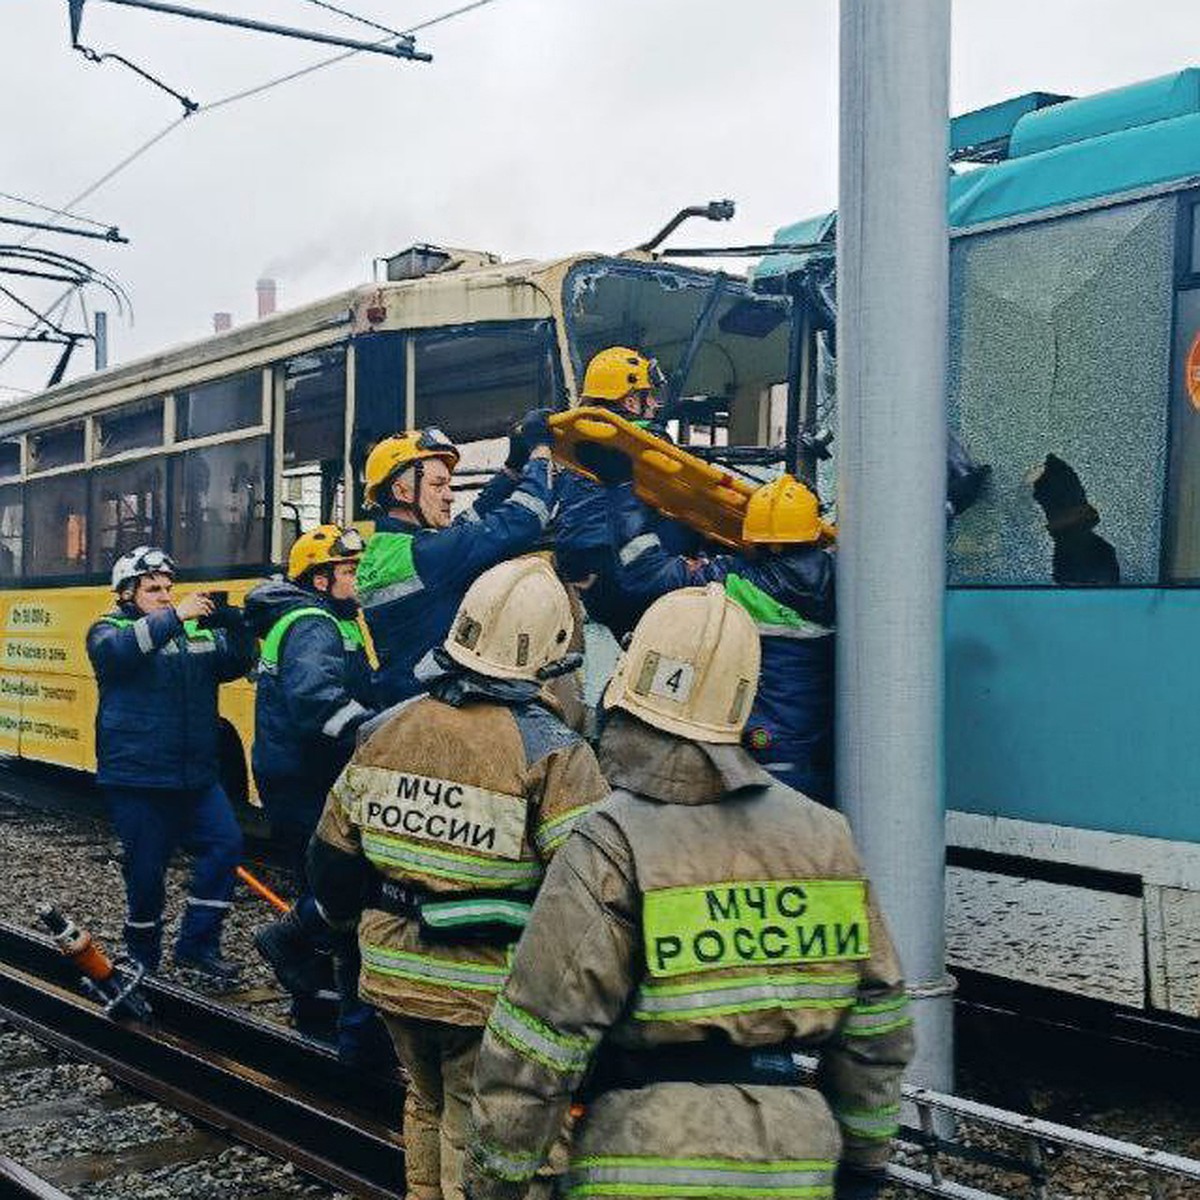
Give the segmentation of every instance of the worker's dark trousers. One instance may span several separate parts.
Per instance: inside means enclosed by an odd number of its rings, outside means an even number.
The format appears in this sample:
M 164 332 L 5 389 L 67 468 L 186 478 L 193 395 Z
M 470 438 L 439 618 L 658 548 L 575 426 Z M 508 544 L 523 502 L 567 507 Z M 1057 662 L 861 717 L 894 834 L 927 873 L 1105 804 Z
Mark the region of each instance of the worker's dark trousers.
M 231 904 L 236 868 L 242 853 L 242 836 L 226 794 L 218 783 L 204 789 L 186 790 L 110 787 L 104 789 L 114 825 L 122 843 L 128 914 L 124 929 L 126 945 L 131 956 L 153 971 L 160 964 L 165 893 L 165 872 L 173 851 L 182 846 L 194 856 L 192 876 L 175 951 L 185 957 L 203 956 L 218 950 L 222 922 Z

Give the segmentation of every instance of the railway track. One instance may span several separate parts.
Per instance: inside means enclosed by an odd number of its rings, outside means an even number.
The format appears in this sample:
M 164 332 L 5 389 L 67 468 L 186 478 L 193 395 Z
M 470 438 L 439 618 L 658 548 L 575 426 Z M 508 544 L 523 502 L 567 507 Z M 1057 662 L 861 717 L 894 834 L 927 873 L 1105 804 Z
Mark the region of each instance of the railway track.
M 188 1146 L 173 1145 L 174 1158 L 217 1154 L 235 1144 L 253 1147 L 345 1192 L 369 1200 L 392 1198 L 403 1185 L 402 1150 L 395 1134 L 403 1095 L 398 1079 L 366 1076 L 346 1070 L 327 1049 L 294 1033 L 164 982 L 149 980 L 144 989 L 156 1015 L 152 1026 L 110 1020 L 96 1005 L 75 994 L 72 966 L 47 939 L 6 923 L 0 925 L 0 1021 L 44 1048 L 94 1067 L 129 1092 L 152 1099 L 171 1112 L 184 1114 L 206 1131 Z M 31 1169 L 11 1166 L 4 1183 L 16 1195 L 50 1195 L 54 1192 L 20 1191 L 20 1187 L 58 1187 L 72 1172 L 56 1179 L 20 1181 Z M 48 1100 L 70 1112 L 72 1096 Z

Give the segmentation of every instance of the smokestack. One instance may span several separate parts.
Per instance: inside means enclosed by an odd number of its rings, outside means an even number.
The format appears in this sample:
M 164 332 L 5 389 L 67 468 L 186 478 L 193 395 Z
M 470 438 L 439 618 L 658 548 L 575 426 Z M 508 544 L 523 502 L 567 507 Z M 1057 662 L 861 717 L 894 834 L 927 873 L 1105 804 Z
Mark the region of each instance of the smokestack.
M 258 280 L 256 285 L 258 318 L 261 319 L 274 313 L 276 308 L 276 280 L 269 278 L 263 278 Z
M 232 314 L 228 312 L 223 311 L 221 312 L 215 312 L 212 317 L 214 333 L 221 333 L 229 331 L 232 327 Z

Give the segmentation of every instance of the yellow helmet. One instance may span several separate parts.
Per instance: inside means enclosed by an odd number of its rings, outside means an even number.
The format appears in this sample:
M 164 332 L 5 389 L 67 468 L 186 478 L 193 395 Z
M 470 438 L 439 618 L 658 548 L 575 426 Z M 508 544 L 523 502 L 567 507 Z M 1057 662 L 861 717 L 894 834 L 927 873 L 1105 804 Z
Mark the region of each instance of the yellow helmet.
M 380 505 L 379 491 L 395 475 L 409 465 L 424 459 L 442 459 L 451 471 L 457 466 L 460 456 L 457 446 L 439 429 L 431 427 L 419 430 L 412 430 L 385 438 L 376 444 L 368 454 L 364 469 L 365 483 L 364 497 L 367 503 Z
M 803 544 L 835 536 L 834 528 L 821 520 L 817 498 L 809 488 L 789 474 L 785 474 L 755 490 L 749 499 L 743 521 L 742 539 L 748 543 Z
M 463 667 L 489 677 L 538 681 L 548 677 L 544 669 L 567 657 L 575 619 L 567 593 L 546 558 L 534 555 L 505 561 L 481 574 L 466 592 L 444 643 L 447 654 Z
M 721 584 L 711 583 L 704 587 L 681 588 L 657 599 L 643 615 L 605 693 L 605 707 L 620 707 L 652 726 L 702 743 L 738 743 L 758 685 L 761 652 L 758 630 L 746 611 L 727 596 Z
M 620 400 L 633 391 L 651 391 L 659 387 L 664 381 L 655 361 L 627 347 L 615 346 L 599 351 L 590 361 L 586 369 L 583 387 L 583 400 Z
M 335 524 L 323 524 L 301 535 L 292 546 L 288 558 L 287 577 L 293 581 L 298 581 L 308 572 L 322 566 L 340 562 L 357 561 L 366 546 L 359 530 L 353 527 L 343 528 Z

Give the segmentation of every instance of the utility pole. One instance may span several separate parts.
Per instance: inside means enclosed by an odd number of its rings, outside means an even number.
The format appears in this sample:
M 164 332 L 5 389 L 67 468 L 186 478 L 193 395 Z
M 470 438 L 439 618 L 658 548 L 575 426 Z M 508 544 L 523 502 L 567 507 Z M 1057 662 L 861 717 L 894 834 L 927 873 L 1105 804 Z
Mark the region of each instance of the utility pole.
M 948 279 L 947 185 L 950 0 L 841 0 L 840 171 L 837 242 L 839 463 L 838 640 L 838 792 L 896 937 L 913 1003 L 919 1052 L 909 1074 L 918 1085 L 953 1091 L 952 984 L 945 972 L 944 895 L 943 634 Z
M 107 311 L 99 310 L 94 313 L 94 366 L 97 371 L 104 370 L 108 365 L 108 330 Z

